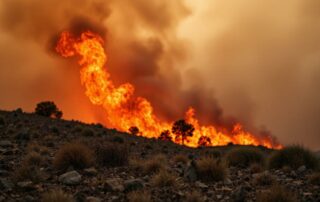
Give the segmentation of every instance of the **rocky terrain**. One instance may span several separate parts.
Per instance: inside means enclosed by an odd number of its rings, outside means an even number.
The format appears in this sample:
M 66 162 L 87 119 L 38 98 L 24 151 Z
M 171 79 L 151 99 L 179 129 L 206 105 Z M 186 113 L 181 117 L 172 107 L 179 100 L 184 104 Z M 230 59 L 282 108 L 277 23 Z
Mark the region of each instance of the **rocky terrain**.
M 277 192 L 289 201 L 320 201 L 320 179 L 318 170 L 302 163 L 298 166 L 275 168 L 268 167 L 268 158 L 275 152 L 262 147 L 257 147 L 229 145 L 224 147 L 202 148 L 189 148 L 177 145 L 171 142 L 152 139 L 147 139 L 105 128 L 101 125 L 95 124 L 88 125 L 77 121 L 69 121 L 41 116 L 16 110 L 12 112 L 0 111 L 0 202 L 19 201 L 87 201 L 93 202 L 104 201 L 229 201 L 270 201 L 266 195 L 271 195 Z M 257 150 L 262 156 L 246 162 L 232 163 L 230 151 L 241 148 Z

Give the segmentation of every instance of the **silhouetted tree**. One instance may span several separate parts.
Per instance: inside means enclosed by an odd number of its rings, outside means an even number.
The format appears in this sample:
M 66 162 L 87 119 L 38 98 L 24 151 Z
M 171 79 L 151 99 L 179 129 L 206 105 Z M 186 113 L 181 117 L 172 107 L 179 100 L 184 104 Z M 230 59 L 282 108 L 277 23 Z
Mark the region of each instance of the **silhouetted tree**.
M 172 137 L 170 135 L 170 131 L 169 130 L 166 130 L 162 131 L 159 137 L 160 140 L 168 141 L 172 141 Z
M 210 146 L 211 144 L 211 139 L 210 138 L 205 136 L 201 136 L 198 141 L 198 145 L 201 146 Z
M 193 125 L 188 123 L 184 120 L 183 119 L 175 122 L 172 127 L 172 134 L 173 132 L 176 136 L 176 138 L 181 138 L 182 143 L 184 146 L 184 140 L 188 137 L 194 136 L 193 135 L 194 129 Z
M 139 128 L 135 126 L 133 126 L 129 128 L 129 132 L 133 135 L 138 135 L 139 133 Z
M 42 102 L 38 103 L 35 109 L 35 114 L 47 117 L 54 117 L 59 119 L 62 118 L 63 113 L 57 107 L 54 102 L 48 101 L 44 101 L 46 102 Z

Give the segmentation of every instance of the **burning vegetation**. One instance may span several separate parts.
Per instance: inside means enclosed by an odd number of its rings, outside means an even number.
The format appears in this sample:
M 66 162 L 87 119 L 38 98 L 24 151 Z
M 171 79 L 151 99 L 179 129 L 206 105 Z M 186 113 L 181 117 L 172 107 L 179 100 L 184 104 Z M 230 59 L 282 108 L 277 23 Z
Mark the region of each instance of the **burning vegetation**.
M 101 106 L 105 109 L 107 121 L 109 125 L 123 131 L 130 131 L 132 134 L 149 138 L 158 138 L 163 140 L 167 140 L 190 147 L 226 145 L 230 143 L 244 145 L 261 145 L 270 148 L 281 148 L 282 146 L 274 140 L 274 138 L 268 135 L 263 136 L 255 135 L 243 129 L 243 126 L 239 123 L 235 124 L 232 129 L 224 128 L 220 126 L 210 125 L 201 125 L 195 115 L 195 111 L 191 106 L 187 111 L 184 118 L 175 122 L 171 121 L 161 120 L 155 115 L 152 105 L 146 98 L 134 96 L 135 88 L 131 83 L 125 83 L 119 86 L 115 86 L 111 78 L 105 67 L 107 60 L 107 56 L 104 49 L 104 41 L 100 36 L 90 31 L 86 31 L 77 36 L 69 32 L 62 32 L 55 50 L 64 57 L 81 56 L 79 63 L 82 67 L 80 71 L 81 83 L 86 89 L 85 93 L 93 104 Z

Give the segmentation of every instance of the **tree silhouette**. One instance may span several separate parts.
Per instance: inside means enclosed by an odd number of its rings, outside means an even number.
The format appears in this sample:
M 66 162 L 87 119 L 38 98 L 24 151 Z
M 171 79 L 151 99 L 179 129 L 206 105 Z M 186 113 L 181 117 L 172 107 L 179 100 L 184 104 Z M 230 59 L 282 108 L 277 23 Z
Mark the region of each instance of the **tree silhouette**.
M 172 141 L 172 137 L 170 135 L 170 131 L 169 130 L 165 130 L 162 132 L 161 133 L 159 137 L 160 140 L 168 141 Z
M 198 145 L 201 146 L 210 146 L 211 144 L 211 139 L 210 138 L 205 136 L 201 136 L 198 141 Z
M 177 139 L 181 138 L 182 144 L 183 145 L 186 138 L 189 137 L 193 136 L 194 129 L 193 125 L 188 123 L 184 120 L 183 119 L 175 122 L 172 127 L 172 133 L 176 135 L 176 139 Z
M 139 128 L 135 126 L 133 126 L 129 128 L 129 132 L 133 135 L 138 135 L 139 133 Z
M 47 117 L 54 117 L 59 119 L 62 118 L 63 113 L 57 107 L 54 102 L 50 101 L 44 101 L 46 102 L 42 102 L 38 103 L 35 109 L 35 114 Z

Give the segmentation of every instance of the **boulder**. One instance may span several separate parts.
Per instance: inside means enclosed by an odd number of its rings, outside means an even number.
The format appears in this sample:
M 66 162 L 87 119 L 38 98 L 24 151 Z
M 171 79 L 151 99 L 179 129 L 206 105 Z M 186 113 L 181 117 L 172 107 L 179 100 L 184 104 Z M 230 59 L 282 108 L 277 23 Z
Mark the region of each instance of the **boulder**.
M 112 178 L 107 180 L 106 179 L 105 188 L 109 191 L 120 192 L 124 191 L 124 189 L 123 180 L 120 178 Z
M 65 173 L 59 176 L 59 181 L 64 184 L 67 185 L 76 185 L 80 183 L 82 178 L 80 174 L 76 171 L 71 171 L 66 173 Z

